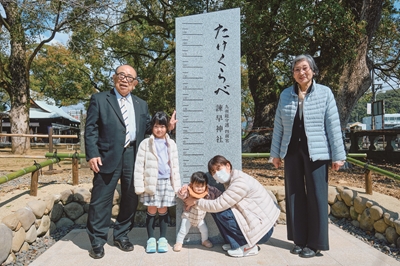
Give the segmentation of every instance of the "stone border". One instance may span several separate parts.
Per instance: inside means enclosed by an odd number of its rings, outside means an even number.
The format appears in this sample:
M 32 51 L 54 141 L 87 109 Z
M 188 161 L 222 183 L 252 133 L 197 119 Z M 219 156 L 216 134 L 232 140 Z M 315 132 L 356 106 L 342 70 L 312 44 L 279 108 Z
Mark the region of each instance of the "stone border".
M 11 214 L 3 218 L 0 225 L 0 264 L 6 264 L 14 262 L 16 258 L 15 253 L 28 250 L 31 244 L 35 242 L 39 237 L 50 236 L 56 229 L 73 225 L 86 225 L 91 192 L 84 188 L 72 188 L 74 189 L 62 191 L 59 195 L 49 195 L 41 199 L 28 202 L 26 207 L 22 208 Z M 386 209 L 374 201 L 361 196 L 357 191 L 339 186 L 335 187 L 330 186 L 328 193 L 329 213 L 338 218 L 342 218 L 351 219 L 353 225 L 370 232 L 375 232 L 375 237 L 386 240 L 390 244 L 400 247 L 400 213 Z M 277 223 L 286 224 L 285 192 L 283 187 L 268 187 L 267 189 L 274 198 L 281 209 L 281 213 Z M 146 211 L 146 207 L 139 203 L 137 214 L 135 216 L 135 224 L 141 226 L 145 226 Z M 113 219 L 118 215 L 119 209 L 120 188 L 118 186 L 114 194 L 113 202 L 112 215 Z M 175 224 L 176 210 L 174 207 L 169 209 L 172 224 Z

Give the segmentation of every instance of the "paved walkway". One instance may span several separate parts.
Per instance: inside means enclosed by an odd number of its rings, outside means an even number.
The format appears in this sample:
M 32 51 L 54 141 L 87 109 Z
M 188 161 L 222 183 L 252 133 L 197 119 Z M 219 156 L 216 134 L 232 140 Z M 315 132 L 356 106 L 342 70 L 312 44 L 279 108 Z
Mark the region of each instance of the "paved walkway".
M 86 266 L 93 265 L 133 265 L 137 266 L 144 265 L 176 265 L 204 266 L 211 265 L 226 266 L 243 265 L 247 266 L 258 265 L 284 266 L 291 265 L 334 265 L 353 266 L 357 265 L 370 266 L 400 266 L 400 262 L 384 254 L 331 224 L 330 229 L 330 250 L 322 252 L 321 256 L 305 259 L 289 253 L 293 243 L 286 240 L 286 228 L 283 224 L 276 226 L 271 239 L 265 244 L 260 245 L 260 251 L 258 255 L 244 258 L 231 258 L 222 249 L 220 245 L 208 249 L 200 245 L 184 245 L 181 252 L 171 251 L 175 240 L 175 228 L 169 228 L 167 237 L 170 243 L 170 250 L 166 253 L 145 254 L 145 245 L 147 238 L 146 228 L 135 228 L 130 232 L 129 237 L 135 246 L 135 250 L 131 252 L 124 252 L 113 246 L 111 237 L 105 247 L 105 256 L 99 260 L 95 260 L 89 257 L 88 252 L 90 244 L 85 230 L 73 230 L 67 235 L 34 261 L 30 266 L 51 266 L 55 265 L 60 266 L 82 265 Z

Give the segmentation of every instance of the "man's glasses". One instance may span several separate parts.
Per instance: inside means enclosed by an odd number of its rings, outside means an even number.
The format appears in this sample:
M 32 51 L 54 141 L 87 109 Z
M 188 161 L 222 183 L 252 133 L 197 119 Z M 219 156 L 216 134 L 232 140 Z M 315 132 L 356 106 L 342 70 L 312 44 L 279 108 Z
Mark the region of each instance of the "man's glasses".
M 123 80 L 126 79 L 127 81 L 127 82 L 131 83 L 135 80 L 137 80 L 137 78 L 130 76 L 125 75 L 125 73 L 119 72 L 121 73 L 116 73 L 117 77 L 118 75 L 119 80 Z

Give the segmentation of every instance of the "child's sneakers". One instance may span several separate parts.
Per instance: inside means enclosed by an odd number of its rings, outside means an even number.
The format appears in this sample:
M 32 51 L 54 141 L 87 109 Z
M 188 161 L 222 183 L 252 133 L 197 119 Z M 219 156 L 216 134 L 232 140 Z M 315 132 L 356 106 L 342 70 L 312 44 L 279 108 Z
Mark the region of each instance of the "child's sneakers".
M 164 253 L 168 251 L 168 242 L 166 238 L 163 237 L 158 240 L 158 252 L 160 253 Z
M 146 249 L 146 253 L 155 253 L 156 251 L 156 239 L 153 237 L 148 239 Z
M 177 252 L 181 251 L 182 247 L 182 243 L 178 243 L 178 242 L 174 245 L 173 249 L 176 253 Z
M 212 242 L 207 239 L 208 240 L 203 241 L 202 244 L 204 246 L 208 248 L 212 248 L 213 246 Z

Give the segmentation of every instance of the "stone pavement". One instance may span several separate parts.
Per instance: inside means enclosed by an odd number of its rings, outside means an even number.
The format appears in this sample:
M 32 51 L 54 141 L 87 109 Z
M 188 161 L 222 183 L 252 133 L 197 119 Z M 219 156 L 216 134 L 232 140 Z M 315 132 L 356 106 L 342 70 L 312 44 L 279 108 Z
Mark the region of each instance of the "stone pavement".
M 108 242 L 105 246 L 105 256 L 99 260 L 95 260 L 89 257 L 88 252 L 90 244 L 85 230 L 73 230 L 34 261 L 30 266 L 61 266 L 82 265 L 86 266 L 93 265 L 133 265 L 137 266 L 144 265 L 188 265 L 192 266 L 223 265 L 231 266 L 236 265 L 269 265 L 273 266 L 294 265 L 334 265 L 353 266 L 357 265 L 370 266 L 400 266 L 400 262 L 384 254 L 330 223 L 329 227 L 330 239 L 330 250 L 322 252 L 321 256 L 307 259 L 302 258 L 289 252 L 293 244 L 286 240 L 286 226 L 277 224 L 271 239 L 265 244 L 259 245 L 260 250 L 258 255 L 244 258 L 237 258 L 229 257 L 222 249 L 220 244 L 208 249 L 200 245 L 184 245 L 181 252 L 173 252 L 172 247 L 175 240 L 175 227 L 169 228 L 167 236 L 171 249 L 166 253 L 145 254 L 145 245 L 147 238 L 146 228 L 135 228 L 130 232 L 129 237 L 135 246 L 135 250 L 131 252 L 124 252 L 113 246 L 111 233 Z

